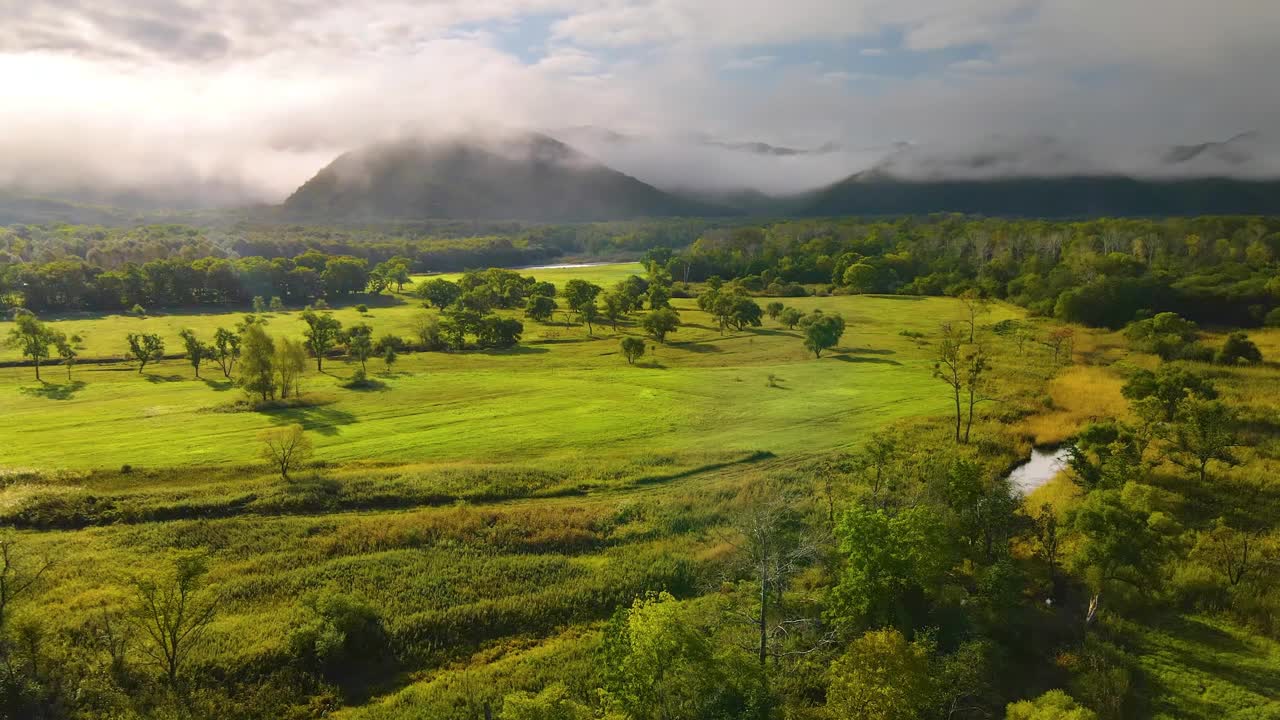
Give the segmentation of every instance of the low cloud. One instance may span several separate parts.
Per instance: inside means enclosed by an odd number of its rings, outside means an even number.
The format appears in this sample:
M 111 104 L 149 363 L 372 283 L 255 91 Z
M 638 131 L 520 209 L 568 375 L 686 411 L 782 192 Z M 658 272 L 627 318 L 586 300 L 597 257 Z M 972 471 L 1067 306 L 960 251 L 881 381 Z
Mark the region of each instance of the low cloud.
M 39 3 L 0 0 L 0 77 L 7 79 L 0 111 L 0 185 L 50 190 L 90 186 L 151 189 L 187 186 L 215 203 L 231 198 L 277 202 L 340 153 L 372 142 L 409 135 L 436 137 L 459 132 L 587 126 L 616 130 L 642 140 L 629 143 L 583 141 L 585 153 L 663 187 L 800 191 L 873 166 L 915 176 L 1097 172 L 1266 176 L 1279 174 L 1280 50 L 1270 31 L 1280 23 L 1280 5 L 1267 0 L 1165 1 L 1155 12 L 1146 0 L 799 0 L 781 4 L 767 0 L 615 0 L 440 0 L 432 2 L 313 0 L 54 0 Z M 753 143 L 807 151 L 826 146 L 828 153 L 774 153 L 752 150 Z M 911 151 L 893 151 L 898 141 L 912 142 Z

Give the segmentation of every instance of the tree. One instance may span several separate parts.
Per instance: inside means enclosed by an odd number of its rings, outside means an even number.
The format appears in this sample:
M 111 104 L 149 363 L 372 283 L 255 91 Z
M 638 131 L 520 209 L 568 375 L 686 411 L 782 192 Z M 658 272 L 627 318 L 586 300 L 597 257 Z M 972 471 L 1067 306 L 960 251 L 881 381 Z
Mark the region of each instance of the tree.
M 272 296 L 269 303 L 269 308 L 271 312 L 282 312 L 285 308 L 283 301 L 279 296 Z
M 585 307 L 589 305 L 594 306 L 597 296 L 602 292 L 602 288 L 587 281 L 575 278 L 568 281 L 560 294 L 565 300 L 570 310 L 580 315 Z
M 309 309 L 302 312 L 301 317 L 308 327 L 304 332 L 306 349 L 311 356 L 315 358 L 318 372 L 323 372 L 322 365 L 324 356 L 340 343 L 342 336 L 342 327 L 340 322 L 327 313 L 318 313 Z
M 266 429 L 259 434 L 261 444 L 260 455 L 266 462 L 279 471 L 282 479 L 288 480 L 290 470 L 295 469 L 311 457 L 313 450 L 311 441 L 300 424 L 292 424 L 286 426 Z
M 279 378 L 278 385 L 281 398 L 288 398 L 291 394 L 296 397 L 301 395 L 300 388 L 300 379 L 306 364 L 306 352 L 302 342 L 289 338 L 281 338 L 276 347 L 276 355 L 274 361 L 274 366 Z
M 1069 362 L 1072 356 L 1073 350 L 1074 329 L 1067 327 L 1059 327 L 1050 331 L 1046 337 L 1045 343 L 1052 351 L 1053 365 L 1058 365 L 1061 357 L 1065 357 Z
M 619 322 L 628 311 L 628 302 L 626 298 L 617 291 L 612 291 L 604 294 L 602 298 L 602 314 L 610 323 L 612 328 L 616 331 Z
M 366 370 L 366 362 L 373 352 L 373 341 L 372 328 L 365 323 L 359 323 L 350 327 L 345 336 L 347 351 L 350 356 L 360 362 L 362 372 Z
M 165 347 L 164 341 L 159 335 L 148 333 L 143 334 L 135 333 L 128 333 L 127 338 L 130 356 L 139 363 L 138 372 L 141 374 L 148 363 L 157 362 L 163 358 Z
M 797 325 L 802 321 L 805 316 L 799 309 L 793 308 L 786 308 L 780 312 L 779 317 L 780 322 L 790 330 L 794 330 Z
M 976 404 L 989 399 L 981 391 L 984 382 L 983 377 L 990 368 L 988 357 L 982 344 L 978 344 L 967 354 L 965 368 L 965 380 L 967 395 L 967 417 L 964 429 L 963 442 L 967 444 L 970 438 L 970 433 L 973 422 Z
M 523 324 L 513 318 L 506 318 L 493 313 L 481 319 L 476 330 L 477 342 L 481 347 L 503 349 L 513 347 L 520 341 L 523 331 Z
M 7 344 L 11 347 L 18 349 L 24 356 L 29 358 L 33 361 L 36 381 L 40 381 L 40 366 L 42 361 L 50 357 L 50 345 L 54 344 L 57 336 L 56 332 L 40 321 L 33 313 L 21 313 L 14 317 L 15 327 L 10 330 Z
M 641 323 L 642 328 L 660 343 L 665 343 L 665 337 L 670 333 L 676 331 L 680 323 L 678 314 L 674 309 L 667 307 L 661 307 L 646 314 Z
M 19 541 L 11 534 L 0 535 L 0 632 L 4 631 L 12 612 L 12 608 L 16 600 L 32 591 L 43 575 L 53 567 L 53 561 L 46 559 L 34 564 L 27 562 L 19 548 Z
M 429 304 L 441 309 L 445 308 L 454 303 L 462 293 L 462 289 L 458 284 L 439 278 L 435 278 L 425 282 L 417 289 L 417 295 Z
M 593 301 L 577 308 L 577 312 L 580 318 L 587 326 L 589 335 L 593 335 L 593 322 L 599 318 L 599 309 Z
M 1159 572 L 1168 548 L 1162 536 L 1153 529 L 1152 515 L 1127 503 L 1119 490 L 1100 489 L 1087 493 L 1083 502 L 1071 516 L 1072 527 L 1086 539 L 1073 559 L 1094 593 L 1085 622 L 1092 622 L 1105 590 L 1118 584 L 1139 593 L 1160 587 Z
M 785 308 L 782 302 L 776 301 L 772 301 L 767 304 L 764 311 L 771 320 L 777 320 Z
M 1256 344 L 1251 341 L 1244 332 L 1234 332 L 1229 335 L 1220 351 L 1215 356 L 1215 363 L 1225 365 L 1236 365 L 1243 364 L 1254 365 L 1262 362 L 1262 355 Z
M 938 346 L 938 353 L 933 370 L 934 377 L 943 381 L 950 389 L 954 403 L 954 441 L 960 444 L 962 418 L 961 397 L 964 384 L 964 362 L 962 356 L 962 347 L 960 335 L 951 324 L 947 323 L 942 326 L 941 337 Z
M 413 321 L 413 332 L 423 350 L 436 350 L 441 348 L 440 325 L 438 318 L 424 312 L 416 316 Z
M 240 358 L 241 346 L 241 338 L 239 334 L 225 328 L 218 328 L 215 333 L 214 344 L 214 356 L 225 376 L 228 380 L 236 362 Z
M 1123 396 L 1133 402 L 1153 397 L 1160 407 L 1165 422 L 1173 420 L 1181 403 L 1188 397 L 1194 396 L 1203 399 L 1216 399 L 1218 395 L 1215 385 L 1207 378 L 1194 373 L 1179 365 L 1163 363 L 1154 372 L 1144 369 L 1138 369 L 1132 373 L 1121 391 Z
M 184 344 L 184 350 L 189 362 L 193 367 L 196 379 L 200 377 L 200 366 L 204 360 L 216 356 L 216 349 L 198 339 L 192 330 L 184 328 L 179 334 Z
M 75 363 L 82 348 L 82 341 L 80 335 L 74 335 L 68 336 L 58 331 L 54 336 L 54 344 L 57 352 L 63 364 L 66 368 L 68 381 L 70 381 L 72 368 Z
M 135 591 L 135 605 L 131 618 L 134 626 L 140 630 L 144 640 L 139 649 L 161 669 L 169 686 L 176 689 L 182 670 L 194 649 L 200 645 L 218 610 L 220 600 L 217 596 L 201 597 L 202 580 L 208 569 L 203 559 L 187 556 L 177 560 L 171 573 L 161 579 L 135 579 L 133 583 Z
M 1008 704 L 1006 712 L 1006 720 L 1097 720 L 1097 716 L 1093 711 L 1079 705 L 1064 691 L 1055 689 L 1047 692 L 1033 700 L 1024 700 Z
M 381 356 L 385 365 L 386 372 L 390 373 L 392 367 L 397 360 L 398 356 L 395 347 L 390 345 L 386 345 L 381 352 Z
M 1173 452 L 1170 458 L 1175 464 L 1197 472 L 1201 484 L 1206 481 L 1209 464 L 1214 460 L 1230 466 L 1238 465 L 1240 461 L 1232 451 L 1239 443 L 1235 429 L 1237 420 L 1236 413 L 1222 402 L 1189 397 L 1180 404 L 1170 431 Z
M 977 290 L 970 289 L 963 292 L 958 298 L 964 307 L 966 316 L 964 321 L 969 329 L 968 342 L 972 344 L 975 340 L 976 325 L 978 317 L 990 312 L 990 301 Z
M 1237 586 L 1254 571 L 1261 561 L 1259 549 L 1261 533 L 1250 533 L 1233 528 L 1220 516 L 1209 531 L 1201 534 L 1190 556 L 1202 561 L 1222 574 L 1231 587 Z
M 868 632 L 853 642 L 845 653 L 833 663 L 829 672 L 827 706 L 830 716 L 852 720 L 916 720 L 929 705 L 933 696 L 934 685 L 930 664 L 931 647 L 917 642 L 909 643 L 897 629 L 882 629 Z
M 835 347 L 844 333 L 845 329 L 845 322 L 839 314 L 827 314 L 820 311 L 815 311 L 804 318 L 799 322 L 805 333 L 804 344 L 807 349 L 815 354 L 815 358 L 820 358 L 822 351 Z
M 633 365 L 637 359 L 643 356 L 645 352 L 646 344 L 642 339 L 630 336 L 622 338 L 620 345 L 621 350 L 628 363 Z
M 265 331 L 260 324 L 254 323 L 246 326 L 241 335 L 241 369 L 239 383 L 246 394 L 264 403 L 275 398 L 277 392 L 275 364 L 275 342 Z
M 531 295 L 526 299 L 525 316 L 536 321 L 544 323 L 551 319 L 555 310 L 558 309 L 558 305 L 552 297 L 538 294 L 540 295 Z
M 1178 359 L 1198 359 L 1199 350 L 1196 344 L 1199 334 L 1197 326 L 1194 322 L 1187 320 L 1172 312 L 1163 312 L 1151 318 L 1131 323 L 1125 330 L 1125 335 L 1137 349 L 1156 354 L 1165 360 Z

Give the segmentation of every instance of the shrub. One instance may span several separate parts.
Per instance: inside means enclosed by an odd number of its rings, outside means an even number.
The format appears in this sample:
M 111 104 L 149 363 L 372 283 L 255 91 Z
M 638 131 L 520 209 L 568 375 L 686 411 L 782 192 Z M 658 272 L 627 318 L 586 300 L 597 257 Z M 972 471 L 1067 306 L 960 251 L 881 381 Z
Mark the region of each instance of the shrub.
M 1223 365 L 1256 364 L 1262 362 L 1262 355 L 1257 345 L 1250 340 L 1244 332 L 1236 332 L 1230 334 L 1222 347 L 1215 356 L 1215 362 Z
M 135 304 L 130 311 L 133 315 L 141 317 L 146 315 L 146 311 L 144 307 L 139 304 Z
M 1276 307 L 1266 313 L 1263 323 L 1268 327 L 1280 327 L 1280 307 Z
M 326 680 L 348 690 L 385 671 L 392 663 L 389 638 L 375 609 L 359 601 L 340 594 L 327 594 L 308 598 L 305 602 L 305 619 L 290 632 L 288 644 L 291 654 L 306 669 L 319 674 Z
M 368 306 L 365 304 L 359 304 L 355 307 L 357 311 L 362 314 L 367 314 L 369 310 Z

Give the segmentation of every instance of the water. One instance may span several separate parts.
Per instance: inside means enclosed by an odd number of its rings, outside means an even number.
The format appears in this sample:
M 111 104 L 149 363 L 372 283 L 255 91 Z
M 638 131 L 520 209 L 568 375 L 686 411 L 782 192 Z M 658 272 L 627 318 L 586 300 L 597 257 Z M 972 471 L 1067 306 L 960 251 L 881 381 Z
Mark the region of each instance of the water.
M 1022 495 L 1026 495 L 1048 482 L 1059 472 L 1066 467 L 1069 455 L 1069 447 L 1064 447 L 1043 451 L 1033 448 L 1029 460 L 1013 469 L 1008 478 L 1013 489 Z
M 541 265 L 524 267 L 518 269 L 525 270 L 565 269 L 584 268 L 617 264 L 616 262 L 590 262 L 588 263 L 571 263 L 559 264 Z

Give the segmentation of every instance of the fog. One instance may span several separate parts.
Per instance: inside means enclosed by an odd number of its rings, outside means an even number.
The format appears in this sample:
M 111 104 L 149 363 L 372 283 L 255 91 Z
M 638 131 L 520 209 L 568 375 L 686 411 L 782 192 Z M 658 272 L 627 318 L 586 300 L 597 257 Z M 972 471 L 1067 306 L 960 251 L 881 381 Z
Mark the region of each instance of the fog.
M 1227 0 L 1209 7 L 1190 0 L 1167 0 L 1154 15 L 1144 0 L 1014 2 L 1010 0 L 799 0 L 795 3 L 655 0 L 506 0 L 348 3 L 339 0 L 30 2 L 0 0 L 0 77 L 5 78 L 5 101 L 0 104 L 0 188 L 104 197 L 134 191 L 186 206 L 279 201 L 341 153 L 380 141 L 534 130 L 549 132 L 600 161 L 661 187 L 798 193 L 870 168 L 907 178 L 1124 173 L 1148 177 L 1280 175 L 1280 49 L 1270 31 L 1280 25 L 1280 4 L 1261 0 Z M 793 153 L 760 152 L 749 143 L 791 148 Z M 598 129 L 587 133 L 559 133 L 566 127 Z

